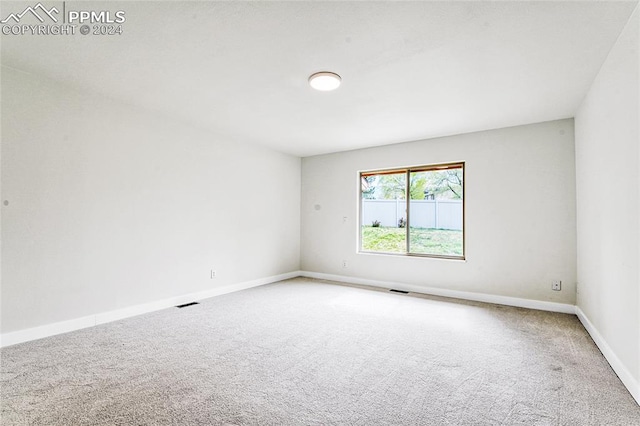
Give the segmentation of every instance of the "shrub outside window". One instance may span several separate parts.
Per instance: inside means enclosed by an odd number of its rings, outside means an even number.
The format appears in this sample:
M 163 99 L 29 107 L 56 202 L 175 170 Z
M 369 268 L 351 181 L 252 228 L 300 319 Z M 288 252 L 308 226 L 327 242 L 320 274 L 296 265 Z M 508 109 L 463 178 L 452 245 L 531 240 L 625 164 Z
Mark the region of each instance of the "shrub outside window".
M 422 166 L 389 170 L 360 172 L 360 252 L 413 255 L 459 259 L 464 259 L 464 162 Z

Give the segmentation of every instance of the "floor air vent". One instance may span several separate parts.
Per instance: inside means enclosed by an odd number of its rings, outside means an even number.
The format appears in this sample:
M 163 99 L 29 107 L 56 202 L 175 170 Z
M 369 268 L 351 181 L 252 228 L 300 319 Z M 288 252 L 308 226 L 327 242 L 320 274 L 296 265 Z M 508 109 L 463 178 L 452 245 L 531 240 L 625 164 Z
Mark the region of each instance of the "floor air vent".
M 403 294 L 407 294 L 410 292 L 401 290 L 393 289 L 388 290 L 391 292 Z
M 197 302 L 191 302 L 189 303 L 184 304 L 175 306 L 178 308 L 183 308 L 188 307 L 190 306 L 200 304 Z

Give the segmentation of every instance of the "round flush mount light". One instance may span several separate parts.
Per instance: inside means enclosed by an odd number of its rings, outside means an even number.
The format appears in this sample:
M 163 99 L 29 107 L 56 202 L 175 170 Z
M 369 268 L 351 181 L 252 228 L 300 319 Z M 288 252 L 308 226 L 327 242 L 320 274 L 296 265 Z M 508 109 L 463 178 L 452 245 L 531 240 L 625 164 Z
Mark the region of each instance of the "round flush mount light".
M 309 78 L 309 83 L 311 87 L 317 90 L 322 91 L 331 91 L 336 89 L 340 86 L 341 82 L 341 77 L 337 74 L 332 72 L 324 71 L 312 74 Z

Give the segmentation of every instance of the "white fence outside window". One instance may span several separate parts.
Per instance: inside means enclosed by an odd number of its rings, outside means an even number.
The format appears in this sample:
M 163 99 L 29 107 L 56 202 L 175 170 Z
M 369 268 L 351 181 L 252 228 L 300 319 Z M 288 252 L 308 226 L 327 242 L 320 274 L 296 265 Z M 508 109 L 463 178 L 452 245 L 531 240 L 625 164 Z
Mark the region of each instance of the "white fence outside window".
M 463 220 L 463 207 L 462 200 L 414 200 L 410 202 L 410 215 L 411 227 L 422 228 L 434 228 L 452 230 L 462 230 Z M 406 200 L 368 200 L 366 199 L 362 201 L 362 225 L 369 226 L 375 221 L 380 221 L 380 226 L 397 227 L 400 219 L 402 218 L 406 219 Z

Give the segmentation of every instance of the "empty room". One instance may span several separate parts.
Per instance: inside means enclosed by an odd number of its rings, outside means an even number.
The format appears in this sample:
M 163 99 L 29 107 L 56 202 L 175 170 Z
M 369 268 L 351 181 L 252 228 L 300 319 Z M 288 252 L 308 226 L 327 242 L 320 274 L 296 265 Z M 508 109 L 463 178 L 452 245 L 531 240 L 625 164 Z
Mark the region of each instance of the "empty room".
M 0 97 L 1 117 L 0 424 L 14 425 L 640 425 L 640 7 L 637 1 L 48 1 L 0 2 L 1 52 Z

